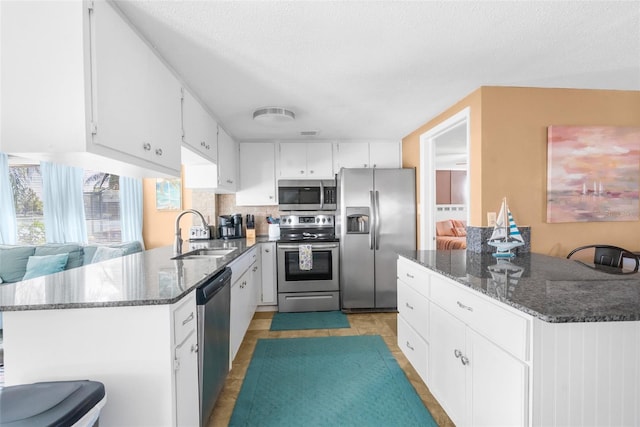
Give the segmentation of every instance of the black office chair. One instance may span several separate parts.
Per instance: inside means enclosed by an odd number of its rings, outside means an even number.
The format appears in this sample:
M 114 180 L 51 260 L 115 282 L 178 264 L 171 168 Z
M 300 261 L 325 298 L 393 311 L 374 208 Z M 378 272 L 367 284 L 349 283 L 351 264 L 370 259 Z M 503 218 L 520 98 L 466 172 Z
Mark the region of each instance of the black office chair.
M 571 258 L 577 252 L 588 249 L 594 249 L 594 257 L 593 262 L 596 268 L 601 266 L 623 269 L 623 258 L 633 259 L 635 262 L 635 266 L 632 272 L 637 272 L 640 266 L 640 259 L 637 255 L 630 251 L 620 247 L 610 245 L 596 244 L 592 244 L 579 247 L 573 250 L 567 255 L 567 259 Z

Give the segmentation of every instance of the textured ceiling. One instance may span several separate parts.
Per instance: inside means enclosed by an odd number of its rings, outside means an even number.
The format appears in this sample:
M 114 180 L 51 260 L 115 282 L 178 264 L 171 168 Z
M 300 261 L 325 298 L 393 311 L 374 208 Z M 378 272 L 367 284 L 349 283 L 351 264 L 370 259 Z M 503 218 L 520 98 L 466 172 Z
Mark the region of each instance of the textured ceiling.
M 238 140 L 277 139 L 300 139 L 300 131 L 320 130 L 316 139 L 400 139 L 480 86 L 489 85 L 640 90 L 640 1 L 195 1 L 129 0 L 116 2 L 123 12 L 153 45 L 211 111 L 223 127 Z M 276 127 L 252 122 L 252 111 L 263 106 L 282 106 L 295 111 L 296 121 Z

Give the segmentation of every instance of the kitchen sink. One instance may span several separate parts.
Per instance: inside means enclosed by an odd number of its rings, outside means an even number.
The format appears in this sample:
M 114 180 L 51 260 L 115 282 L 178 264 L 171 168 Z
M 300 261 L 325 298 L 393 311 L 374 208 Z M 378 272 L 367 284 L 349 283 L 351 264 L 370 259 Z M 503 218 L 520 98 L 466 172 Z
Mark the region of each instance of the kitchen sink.
M 224 257 L 238 250 L 235 248 L 204 248 L 202 249 L 197 249 L 174 257 L 171 259 L 178 259 L 180 260 L 189 259 L 220 258 Z

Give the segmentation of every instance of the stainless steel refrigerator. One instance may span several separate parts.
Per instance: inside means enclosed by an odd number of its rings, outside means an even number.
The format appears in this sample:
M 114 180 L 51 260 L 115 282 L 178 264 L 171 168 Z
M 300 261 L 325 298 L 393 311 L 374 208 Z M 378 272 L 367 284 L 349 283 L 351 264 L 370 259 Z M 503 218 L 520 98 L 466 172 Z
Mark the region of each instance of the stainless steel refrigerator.
M 344 311 L 356 311 L 360 309 L 394 309 L 397 305 L 396 261 L 398 251 L 416 249 L 415 169 L 394 169 L 342 168 L 339 174 L 339 221 L 337 225 L 340 237 L 340 268 L 341 306 Z

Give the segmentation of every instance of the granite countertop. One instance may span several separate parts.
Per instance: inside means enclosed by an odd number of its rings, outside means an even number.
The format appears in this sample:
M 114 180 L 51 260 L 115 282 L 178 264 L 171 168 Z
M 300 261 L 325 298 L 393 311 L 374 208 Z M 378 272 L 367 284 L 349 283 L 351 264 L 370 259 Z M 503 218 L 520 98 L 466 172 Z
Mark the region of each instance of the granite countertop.
M 463 250 L 437 251 L 402 251 L 400 255 L 488 296 L 547 322 L 558 323 L 575 322 L 640 321 L 640 273 L 612 274 L 578 261 L 532 253 L 519 255 L 509 260 L 498 260 L 489 254 L 480 254 Z
M 249 243 L 246 239 L 194 241 L 185 241 L 183 245 L 183 254 L 192 250 L 203 248 L 239 248 L 223 258 L 210 258 L 173 260 L 173 246 L 167 246 L 141 252 L 110 260 L 24 281 L 0 285 L 0 311 L 13 311 L 102 307 L 155 305 L 175 303 L 208 278 L 217 273 L 256 244 L 268 241 L 267 237 L 259 237 Z

